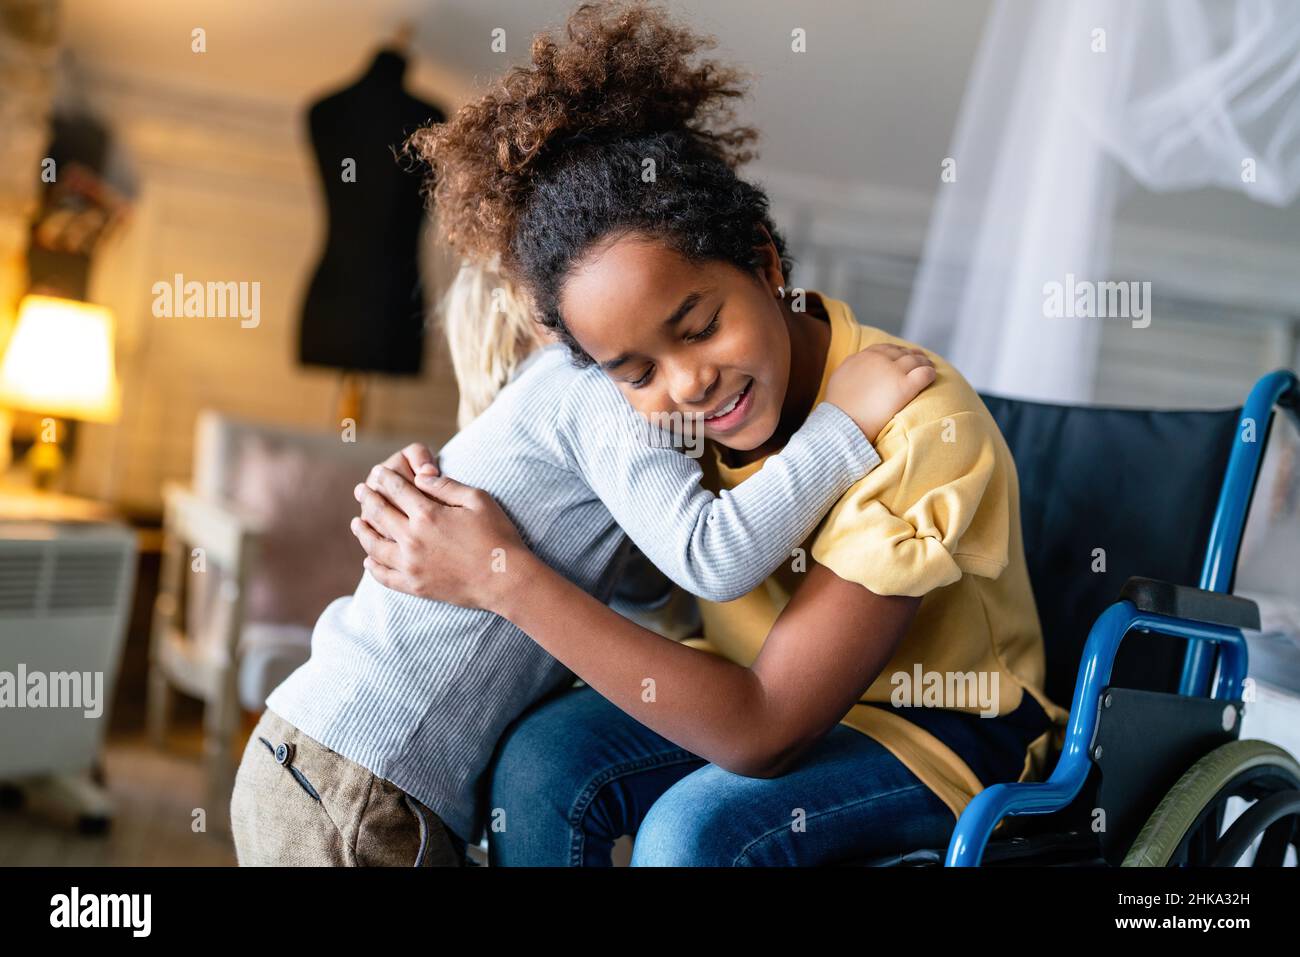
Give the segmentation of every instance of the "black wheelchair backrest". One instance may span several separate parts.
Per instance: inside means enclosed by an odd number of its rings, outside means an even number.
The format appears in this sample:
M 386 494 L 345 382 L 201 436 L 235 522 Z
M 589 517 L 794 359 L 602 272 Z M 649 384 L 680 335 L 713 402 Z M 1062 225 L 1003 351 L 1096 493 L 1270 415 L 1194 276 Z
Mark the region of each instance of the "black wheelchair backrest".
M 1085 640 L 1096 617 L 1115 600 L 1128 577 L 1139 576 L 1188 585 L 1197 585 L 1226 466 L 1241 411 L 1156 411 L 1055 405 L 985 395 L 983 399 L 1005 437 L 1017 467 L 1026 558 L 1045 639 L 1048 695 L 1055 702 L 1069 708 Z M 1111 684 L 1157 691 L 1176 692 L 1185 648 L 1181 641 L 1155 636 L 1130 636 L 1119 650 Z

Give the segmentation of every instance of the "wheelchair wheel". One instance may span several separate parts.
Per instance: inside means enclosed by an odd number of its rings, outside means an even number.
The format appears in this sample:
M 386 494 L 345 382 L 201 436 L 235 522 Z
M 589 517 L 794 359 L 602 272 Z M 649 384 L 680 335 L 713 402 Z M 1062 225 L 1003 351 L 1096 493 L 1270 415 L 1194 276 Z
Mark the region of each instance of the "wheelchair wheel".
M 1300 764 L 1286 750 L 1260 740 L 1236 740 L 1211 751 L 1191 766 L 1167 793 L 1139 833 L 1121 866 L 1234 866 L 1262 835 L 1252 866 L 1281 866 L 1289 845 L 1300 851 Z M 1234 797 L 1255 802 L 1221 835 L 1227 802 Z

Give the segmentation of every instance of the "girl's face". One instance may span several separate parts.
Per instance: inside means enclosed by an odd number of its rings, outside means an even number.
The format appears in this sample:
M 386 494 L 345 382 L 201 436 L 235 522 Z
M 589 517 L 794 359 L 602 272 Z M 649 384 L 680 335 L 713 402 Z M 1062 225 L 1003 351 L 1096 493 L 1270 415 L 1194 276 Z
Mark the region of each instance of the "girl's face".
M 751 450 L 765 443 L 776 431 L 788 387 L 791 361 L 790 333 L 776 289 L 783 282 L 776 250 L 769 242 L 769 265 L 755 275 L 723 262 L 692 263 L 673 250 L 644 236 L 626 235 L 600 245 L 570 272 L 561 289 L 559 309 L 573 337 L 615 382 L 635 411 L 652 420 L 659 414 L 703 415 L 704 436 L 733 450 Z

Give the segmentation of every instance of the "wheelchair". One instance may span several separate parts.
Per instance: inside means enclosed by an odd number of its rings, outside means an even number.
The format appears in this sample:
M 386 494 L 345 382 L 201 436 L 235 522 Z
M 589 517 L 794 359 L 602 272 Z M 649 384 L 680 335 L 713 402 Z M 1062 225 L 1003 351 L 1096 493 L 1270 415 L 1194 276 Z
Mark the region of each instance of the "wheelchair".
M 1300 762 L 1269 742 L 1238 738 L 1248 692 L 1245 629 L 1260 629 L 1258 606 L 1232 593 L 1242 533 L 1276 410 L 1282 409 L 1300 429 L 1300 385 L 1294 372 L 1279 369 L 1258 380 L 1242 408 L 1223 411 L 1159 411 L 1065 406 L 982 396 L 1008 442 L 1018 469 L 1026 557 L 1044 634 L 1049 698 L 1072 703 L 1063 741 L 1043 782 L 996 783 L 977 794 L 958 819 L 947 849 L 924 849 L 860 866 L 1235 866 L 1253 850 L 1252 867 L 1281 866 L 1290 847 L 1300 850 Z M 1224 831 L 1225 813 L 1233 797 L 1252 803 Z

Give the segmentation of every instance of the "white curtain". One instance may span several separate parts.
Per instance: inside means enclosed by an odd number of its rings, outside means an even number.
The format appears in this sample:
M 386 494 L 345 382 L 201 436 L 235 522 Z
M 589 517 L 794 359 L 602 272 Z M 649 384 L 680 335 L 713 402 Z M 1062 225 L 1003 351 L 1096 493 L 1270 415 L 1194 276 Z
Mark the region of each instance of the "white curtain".
M 1118 198 L 1134 182 L 1154 191 L 1188 190 L 1208 186 L 1237 190 L 1260 202 L 1286 206 L 1300 193 L 1300 3 L 1289 0 L 1099 0 L 1085 3 L 997 0 L 981 42 L 950 152 L 952 181 L 941 183 L 903 334 L 945 355 L 982 391 L 1066 403 L 1091 400 L 1102 322 L 1112 319 L 1058 317 L 1045 308 L 1045 285 L 1142 279 L 1109 275 L 1110 235 Z

